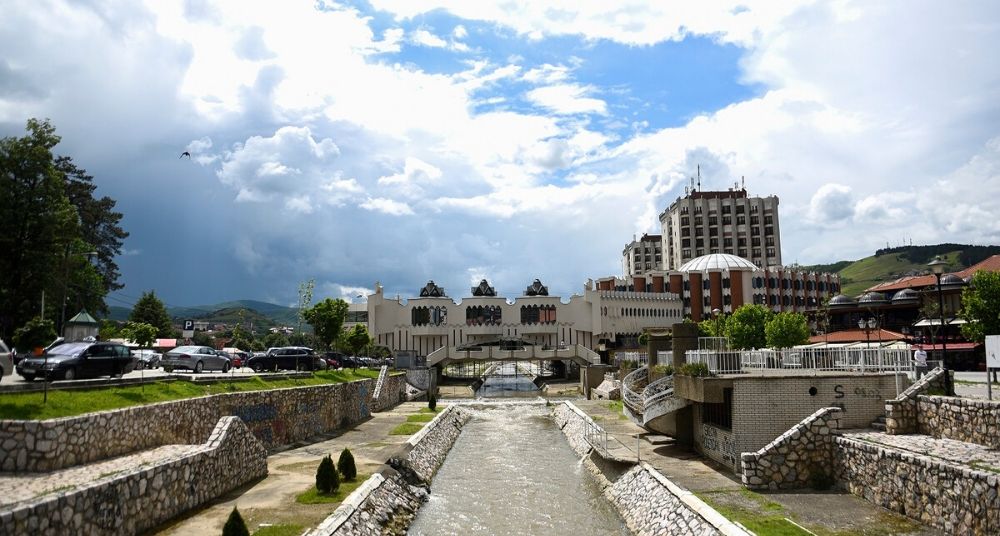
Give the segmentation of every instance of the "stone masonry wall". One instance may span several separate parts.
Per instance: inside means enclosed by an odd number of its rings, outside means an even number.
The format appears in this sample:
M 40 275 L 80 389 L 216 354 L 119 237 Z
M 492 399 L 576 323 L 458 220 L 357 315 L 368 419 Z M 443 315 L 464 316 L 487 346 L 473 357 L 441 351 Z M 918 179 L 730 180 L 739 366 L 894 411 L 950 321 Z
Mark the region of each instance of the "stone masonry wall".
M 943 392 L 945 387 L 945 378 L 943 369 L 935 368 L 894 399 L 885 401 L 886 423 L 886 433 L 896 435 L 917 433 L 919 429 L 918 424 L 918 397 L 927 393 L 933 389 Z
M 375 380 L 364 380 L 355 382 L 317 386 L 222 394 L 127 408 L 72 417 L 39 421 L 0 420 L 0 472 L 45 472 L 87 463 L 170 444 L 197 444 L 210 433 L 215 423 L 224 416 L 239 416 L 258 440 L 269 450 L 359 422 L 370 417 L 369 399 Z M 401 400 L 401 389 L 396 388 L 402 376 L 391 376 L 392 383 L 385 387 L 378 406 Z
M 390 374 L 385 378 L 378 400 L 374 401 L 371 410 L 373 412 L 380 412 L 393 407 L 406 400 L 406 375 L 402 374 Z
M 309 532 L 309 536 L 392 534 L 404 534 L 409 522 L 427 497 L 427 493 L 423 488 L 411 485 L 396 471 L 387 469 L 370 477 L 343 502 L 340 507 L 314 530 Z M 440 466 L 471 415 L 458 406 L 452 405 L 445 409 L 407 442 L 408 449 L 407 463 L 421 479 L 429 482 Z
M 1000 401 L 991 401 L 939 396 L 917 396 L 917 416 L 919 433 L 937 438 L 951 439 L 985 446 L 995 449 L 1000 447 Z
M 1000 476 L 994 473 L 944 464 L 931 457 L 887 449 L 881 446 L 837 436 L 835 450 L 837 479 L 845 484 L 850 492 L 880 506 L 954 534 L 1000 534 Z
M 583 456 L 590 452 L 591 448 L 585 438 L 588 425 L 599 426 L 587 415 L 570 402 L 563 402 L 555 407 L 553 414 L 556 423 L 561 429 L 571 447 L 579 456 Z
M 637 536 L 669 534 L 673 536 L 695 535 L 702 536 L 723 534 L 749 536 L 750 534 L 725 518 L 690 492 L 675 485 L 647 463 L 643 463 L 634 467 L 615 481 L 605 492 L 625 521 L 628 528 Z
M 128 473 L 111 475 L 96 480 L 85 487 L 47 495 L 0 514 L 0 535 L 54 535 L 77 534 L 106 535 L 134 534 L 146 531 L 189 509 L 204 503 L 247 483 L 264 477 L 267 473 L 267 451 L 241 421 L 234 417 L 222 417 L 218 422 L 201 448 L 187 455 L 165 460 L 151 467 L 140 468 Z
M 817 411 L 756 452 L 742 453 L 742 483 L 749 489 L 795 489 L 833 483 L 833 432 L 840 427 L 839 419 L 841 415 L 840 408 L 825 408 Z

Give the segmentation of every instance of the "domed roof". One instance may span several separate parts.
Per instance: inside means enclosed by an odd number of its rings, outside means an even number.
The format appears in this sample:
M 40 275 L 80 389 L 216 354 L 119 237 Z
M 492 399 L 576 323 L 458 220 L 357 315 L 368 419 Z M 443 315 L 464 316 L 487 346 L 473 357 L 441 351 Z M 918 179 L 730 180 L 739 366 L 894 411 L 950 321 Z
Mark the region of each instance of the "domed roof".
M 894 295 L 891 300 L 892 303 L 897 303 L 909 301 L 915 301 L 919 299 L 919 295 L 914 289 L 910 288 L 906 288 L 901 290 Z
M 843 294 L 840 294 L 830 299 L 828 305 L 833 306 L 841 306 L 856 305 L 857 303 L 855 300 L 848 296 Z
M 885 295 L 879 292 L 868 292 L 862 295 L 858 301 L 858 304 L 879 304 L 888 302 L 888 301 Z
M 946 274 L 942 276 L 940 282 L 942 286 L 953 285 L 958 285 L 960 286 L 965 284 L 965 281 L 959 276 L 955 274 L 951 273 L 952 274 Z
M 729 254 L 722 254 L 716 253 L 695 258 L 682 265 L 678 270 L 682 272 L 687 272 L 709 270 L 756 270 L 757 268 L 752 262 L 744 258 Z

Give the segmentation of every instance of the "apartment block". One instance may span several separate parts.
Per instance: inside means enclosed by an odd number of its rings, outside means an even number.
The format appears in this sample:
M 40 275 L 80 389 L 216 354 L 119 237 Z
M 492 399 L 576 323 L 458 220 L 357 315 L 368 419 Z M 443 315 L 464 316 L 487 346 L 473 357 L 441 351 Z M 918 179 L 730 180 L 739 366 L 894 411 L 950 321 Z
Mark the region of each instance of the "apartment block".
M 655 235 L 643 234 L 642 238 L 633 241 L 625 246 L 622 256 L 622 272 L 625 278 L 640 275 L 644 275 L 652 271 L 662 270 L 663 264 L 663 248 L 661 235 Z

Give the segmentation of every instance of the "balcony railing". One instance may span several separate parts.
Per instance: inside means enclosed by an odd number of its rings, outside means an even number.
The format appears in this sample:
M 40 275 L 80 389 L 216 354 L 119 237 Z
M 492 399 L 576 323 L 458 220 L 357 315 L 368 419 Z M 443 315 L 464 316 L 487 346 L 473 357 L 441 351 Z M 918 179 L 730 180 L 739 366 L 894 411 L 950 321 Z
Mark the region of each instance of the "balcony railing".
M 913 366 L 908 349 L 871 348 L 796 348 L 779 350 L 747 350 L 727 351 L 693 350 L 686 352 L 686 360 L 690 363 L 705 363 L 713 374 L 740 374 L 766 370 L 784 370 L 849 371 L 865 373 L 898 372 L 912 373 Z

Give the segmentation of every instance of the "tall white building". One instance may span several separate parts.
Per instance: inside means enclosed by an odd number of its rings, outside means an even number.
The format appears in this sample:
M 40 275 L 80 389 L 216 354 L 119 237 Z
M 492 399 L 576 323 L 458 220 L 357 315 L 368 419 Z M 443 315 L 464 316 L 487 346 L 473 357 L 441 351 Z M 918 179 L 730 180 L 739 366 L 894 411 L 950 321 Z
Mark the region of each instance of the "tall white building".
M 622 262 L 623 275 L 627 278 L 648 273 L 655 270 L 661 270 L 663 266 L 662 245 L 662 236 L 644 234 L 639 240 L 634 240 L 625 246 L 623 251 Z
M 782 266 L 777 196 L 749 197 L 745 188 L 733 188 L 726 191 L 701 191 L 685 188 L 685 196 L 678 199 L 659 215 L 661 227 L 665 262 L 663 270 L 676 270 L 691 259 L 711 254 L 727 254 L 749 259 L 755 266 L 765 267 Z

